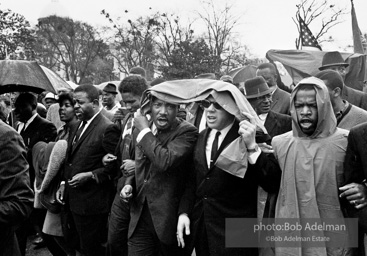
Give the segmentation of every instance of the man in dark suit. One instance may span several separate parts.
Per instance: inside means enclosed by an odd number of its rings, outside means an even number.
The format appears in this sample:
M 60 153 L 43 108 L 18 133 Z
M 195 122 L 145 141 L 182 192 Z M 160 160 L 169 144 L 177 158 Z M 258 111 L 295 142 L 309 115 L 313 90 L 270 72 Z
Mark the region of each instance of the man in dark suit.
M 38 142 L 43 141 L 47 143 L 54 140 L 57 136 L 56 127 L 50 122 L 37 114 L 37 99 L 34 94 L 26 92 L 27 93 L 21 93 L 16 99 L 14 104 L 15 108 L 14 113 L 18 121 L 17 129 L 23 139 L 27 152 L 27 160 L 30 166 L 29 168 L 30 182 L 31 186 L 33 187 L 35 176 L 35 170 L 32 161 L 32 147 Z M 38 235 L 34 241 L 35 244 L 39 247 L 46 246 L 43 240 L 40 236 L 46 211 L 42 209 L 35 209 L 31 216 L 31 223 L 33 224 L 34 228 Z M 31 232 L 30 223 L 26 222 L 18 231 L 17 234 L 22 254 L 25 254 L 27 236 Z
M 0 255 L 5 256 L 19 256 L 21 255 L 14 230 L 29 216 L 33 207 L 33 193 L 30 185 L 28 168 L 29 166 L 26 160 L 26 150 L 21 136 L 11 127 L 2 121 L 0 119 L 0 146 L 1 150 L 0 165 L 0 249 Z
M 121 193 L 124 198 L 131 200 L 128 250 L 130 255 L 181 255 L 182 251 L 177 245 L 176 236 L 177 217 L 186 179 L 190 176 L 191 168 L 187 168 L 197 137 L 197 128 L 176 116 L 180 106 L 152 97 L 150 101 L 150 107 L 151 123 L 146 116 L 140 115 L 134 117 L 133 143 L 135 144 L 135 180 L 128 179 Z
M 53 141 L 56 137 L 57 133 L 56 128 L 52 123 L 45 119 L 41 117 L 37 114 L 37 99 L 35 95 L 31 93 L 21 93 L 18 97 L 15 102 L 15 114 L 19 122 L 17 129 L 24 141 L 27 151 L 27 159 L 29 163 L 32 163 L 32 158 L 31 154 L 33 146 L 40 141 L 48 142 Z M 30 174 L 31 184 L 33 184 L 34 178 L 34 170 L 33 166 L 30 166 Z
M 344 180 L 345 178 L 344 186 L 340 188 L 342 198 L 345 198 L 345 207 L 347 208 L 349 217 L 355 218 L 359 218 L 359 242 L 358 255 L 365 255 L 364 246 L 364 236 L 367 232 L 367 223 L 366 219 L 367 215 L 367 184 L 366 180 L 367 176 L 367 123 L 363 123 L 351 129 L 348 136 L 348 143 L 344 165 Z
M 70 223 L 66 223 L 64 218 L 64 234 L 68 241 L 68 231 L 65 227 L 74 224 L 77 237 L 74 241 L 79 241 L 79 245 L 72 245 L 84 255 L 104 255 L 104 250 L 101 244 L 105 241 L 107 218 L 109 210 L 111 194 L 113 191 L 112 181 L 113 177 L 109 169 L 104 167 L 102 163 L 103 156 L 107 153 L 102 144 L 103 136 L 107 128 L 113 125 L 111 121 L 101 114 L 98 98 L 98 91 L 93 85 L 81 85 L 75 89 L 75 111 L 77 116 L 81 121 L 73 131 L 71 131 L 68 141 L 68 147 L 63 175 L 63 181 L 57 193 L 57 197 L 58 201 L 65 204 L 65 209 L 64 216 L 69 216 Z
M 350 65 L 345 62 L 341 55 L 338 51 L 335 51 L 327 53 L 323 56 L 322 65 L 319 69 L 320 71 L 329 69 L 336 71 L 345 79 L 347 72 L 346 68 Z M 342 91 L 342 99 L 347 101 L 353 105 L 363 109 L 367 111 L 367 94 L 361 91 L 352 88 L 344 84 Z
M 279 113 L 289 115 L 290 113 L 290 93 L 287 92 L 278 87 L 277 82 L 277 76 L 276 67 L 271 63 L 265 63 L 261 64 L 257 67 L 256 76 L 262 76 L 265 80 L 268 83 L 269 87 L 273 89 L 272 97 L 271 110 L 277 113 Z
M 257 218 L 257 191 L 259 185 L 268 191 L 274 192 L 278 190 L 281 172 L 274 157 L 261 152 L 255 141 L 256 127 L 253 116 L 245 113 L 247 120 L 239 122 L 210 96 L 210 97 L 200 103 L 205 107 L 205 112 L 208 128 L 200 133 L 194 152 L 194 166 L 196 178 L 196 191 L 192 198 L 186 198 L 194 204 L 193 209 L 187 208 L 179 217 L 177 230 L 179 243 L 184 243 L 183 236 L 190 224 L 191 219 L 192 231 L 188 243 L 189 253 L 195 246 L 196 255 L 232 255 L 258 255 L 258 248 L 227 248 L 225 241 L 225 218 Z M 247 152 L 247 170 L 243 178 L 230 173 L 218 167 L 216 162 L 222 151 L 239 137 L 243 136 L 240 144 Z M 241 150 L 240 145 L 237 151 Z

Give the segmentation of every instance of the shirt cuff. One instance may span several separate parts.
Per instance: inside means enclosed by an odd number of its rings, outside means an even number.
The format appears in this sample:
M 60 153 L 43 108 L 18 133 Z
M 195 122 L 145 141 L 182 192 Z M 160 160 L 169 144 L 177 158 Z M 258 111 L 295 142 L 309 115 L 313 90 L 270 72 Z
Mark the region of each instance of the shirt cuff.
M 149 128 L 144 128 L 138 135 L 136 140 L 138 144 L 141 140 L 142 140 L 142 139 L 147 133 L 151 132 L 151 129 Z
M 261 153 L 261 149 L 259 148 L 258 147 L 256 152 L 249 153 L 248 158 L 249 163 L 253 165 L 255 164 L 257 160 Z

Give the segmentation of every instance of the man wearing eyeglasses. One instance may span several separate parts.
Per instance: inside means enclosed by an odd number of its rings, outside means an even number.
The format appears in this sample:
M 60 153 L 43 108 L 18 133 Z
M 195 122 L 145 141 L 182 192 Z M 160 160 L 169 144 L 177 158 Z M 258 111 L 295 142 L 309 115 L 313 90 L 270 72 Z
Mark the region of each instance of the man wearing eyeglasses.
M 216 256 L 223 255 L 258 255 L 258 248 L 227 248 L 225 240 L 225 218 L 257 218 L 257 190 L 259 185 L 269 192 L 277 190 L 280 182 L 280 170 L 274 156 L 262 153 L 255 141 L 256 128 L 254 117 L 247 113 L 243 113 L 247 119 L 240 122 L 210 96 L 205 100 L 200 103 L 205 109 L 204 113 L 208 127 L 200 133 L 194 152 L 194 164 L 196 179 L 196 189 L 193 201 L 194 205 L 192 210 L 188 209 L 189 216 L 185 213 L 180 214 L 177 228 L 179 244 L 184 247 L 187 243 L 189 256 L 194 246 L 197 256 L 206 255 Z M 244 178 L 229 173 L 217 166 L 217 161 L 222 151 L 240 136 L 242 136 L 241 143 L 244 143 L 247 150 L 248 167 Z M 183 235 L 191 234 L 188 238 Z M 237 149 L 240 150 L 240 144 Z M 190 232 L 190 223 L 192 232 Z
M 268 85 L 263 77 L 254 77 L 256 78 L 249 79 L 245 81 L 245 96 L 257 114 L 260 120 L 265 127 L 268 133 L 272 137 L 290 131 L 292 128 L 292 120 L 290 116 L 283 114 L 277 113 L 271 110 L 272 94 L 276 88 L 269 88 Z
M 120 194 L 122 198 L 130 201 L 130 217 L 128 251 L 129 255 L 168 255 L 181 255 L 183 251 L 177 244 L 176 237 L 177 215 L 179 210 L 181 197 L 188 177 L 193 170 L 189 167 L 193 149 L 197 139 L 197 128 L 187 122 L 177 117 L 179 106 L 152 96 L 150 100 L 150 111 L 151 121 L 141 114 L 134 117 L 133 144 L 135 151 L 135 175 L 128 177 Z
M 349 64 L 345 62 L 341 54 L 337 51 L 332 51 L 334 52 L 329 52 L 324 55 L 322 61 L 322 66 L 318 68 L 320 71 L 327 70 L 333 70 L 338 72 L 342 77 L 344 81 L 347 73 L 347 68 Z M 344 85 L 342 89 L 342 93 L 341 97 L 353 105 L 361 108 L 367 111 L 367 94 L 361 91 L 352 88 L 348 86 L 344 83 Z
M 275 112 L 283 114 L 289 115 L 290 105 L 290 94 L 284 90 L 278 87 L 277 82 L 278 77 L 275 65 L 271 63 L 264 63 L 260 65 L 259 65 L 256 72 L 256 76 L 261 76 L 263 77 L 270 88 L 273 89 L 272 101 L 270 109 Z

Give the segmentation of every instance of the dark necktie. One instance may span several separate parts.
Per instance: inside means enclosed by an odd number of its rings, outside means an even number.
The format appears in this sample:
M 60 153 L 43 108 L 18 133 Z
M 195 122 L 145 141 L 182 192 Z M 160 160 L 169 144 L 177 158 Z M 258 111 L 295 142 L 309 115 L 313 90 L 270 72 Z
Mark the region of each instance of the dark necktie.
M 210 168 L 213 167 L 215 158 L 217 154 L 218 150 L 218 139 L 221 133 L 218 131 L 215 136 L 215 138 L 212 145 L 211 152 Z
M 77 131 L 75 135 L 73 145 L 76 145 L 78 141 L 80 138 L 82 132 L 87 122 L 88 121 L 84 121 L 83 120 L 82 125 Z

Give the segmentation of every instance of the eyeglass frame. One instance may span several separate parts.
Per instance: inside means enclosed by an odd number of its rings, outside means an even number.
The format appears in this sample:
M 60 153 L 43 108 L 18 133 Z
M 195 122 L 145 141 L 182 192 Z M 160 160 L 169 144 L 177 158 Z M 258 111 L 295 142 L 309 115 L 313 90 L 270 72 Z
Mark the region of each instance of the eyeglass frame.
M 208 108 L 212 105 L 213 105 L 215 109 L 220 110 L 224 108 L 219 104 L 217 102 L 213 102 L 208 100 L 203 100 L 200 102 L 201 106 L 202 106 L 207 109 Z

